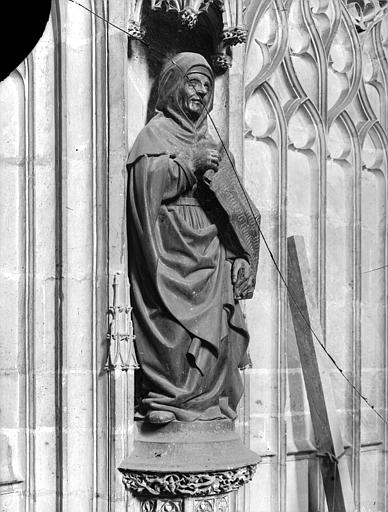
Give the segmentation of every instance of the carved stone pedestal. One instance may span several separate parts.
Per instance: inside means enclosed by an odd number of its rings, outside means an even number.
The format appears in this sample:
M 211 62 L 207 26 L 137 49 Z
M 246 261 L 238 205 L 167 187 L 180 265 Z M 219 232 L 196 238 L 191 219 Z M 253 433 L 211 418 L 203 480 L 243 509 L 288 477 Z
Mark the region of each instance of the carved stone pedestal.
M 227 420 L 183 422 L 176 421 L 160 427 L 137 421 L 134 450 L 128 458 L 123 461 L 119 468 L 122 474 L 125 488 L 138 498 L 141 512 L 235 512 L 236 491 L 243 485 L 251 480 L 260 457 L 244 446 L 234 427 L 234 422 Z
M 190 498 L 179 499 L 175 498 L 165 499 L 150 498 L 140 499 L 140 511 L 143 512 L 236 512 L 236 491 L 220 496 L 211 496 L 194 499 Z

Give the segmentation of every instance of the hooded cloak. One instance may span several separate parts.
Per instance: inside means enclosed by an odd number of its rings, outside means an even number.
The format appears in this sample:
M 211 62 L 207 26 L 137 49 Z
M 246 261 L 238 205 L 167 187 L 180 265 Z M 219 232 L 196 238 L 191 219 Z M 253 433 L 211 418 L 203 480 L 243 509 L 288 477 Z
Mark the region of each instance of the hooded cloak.
M 211 68 L 202 56 L 192 53 L 181 53 L 165 66 L 160 77 L 156 116 L 148 123 L 138 136 L 128 158 L 128 208 L 129 272 L 137 354 L 141 369 L 137 376 L 136 390 L 139 414 L 145 414 L 151 410 L 172 411 L 178 420 L 188 421 L 236 416 L 235 410 L 243 389 L 239 368 L 248 363 L 247 354 L 248 334 L 240 306 L 234 299 L 231 278 L 232 261 L 237 257 L 248 257 L 242 243 L 229 247 L 223 242 L 219 227 L 214 220 L 212 204 L 200 201 L 197 196 L 198 184 L 191 161 L 192 149 L 199 144 L 214 144 L 207 130 L 206 115 L 212 109 L 214 77 Z M 184 86 L 188 73 L 202 73 L 208 77 L 212 85 L 207 106 L 195 123 L 184 112 Z

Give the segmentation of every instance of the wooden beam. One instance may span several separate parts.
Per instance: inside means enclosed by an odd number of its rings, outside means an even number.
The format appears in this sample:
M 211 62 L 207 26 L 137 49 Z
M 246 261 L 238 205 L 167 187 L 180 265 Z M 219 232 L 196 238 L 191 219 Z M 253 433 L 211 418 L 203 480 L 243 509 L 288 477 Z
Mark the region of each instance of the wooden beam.
M 288 255 L 288 271 L 289 301 L 295 333 L 310 410 L 311 417 L 319 456 L 319 461 L 326 497 L 329 512 L 355 512 L 355 507 L 348 466 L 344 454 L 344 445 L 340 429 L 337 420 L 337 415 L 330 373 L 335 367 L 319 344 L 309 326 L 311 326 L 316 336 L 323 342 L 324 339 L 320 323 L 314 288 L 310 275 L 304 240 L 302 236 L 292 236 L 287 239 Z

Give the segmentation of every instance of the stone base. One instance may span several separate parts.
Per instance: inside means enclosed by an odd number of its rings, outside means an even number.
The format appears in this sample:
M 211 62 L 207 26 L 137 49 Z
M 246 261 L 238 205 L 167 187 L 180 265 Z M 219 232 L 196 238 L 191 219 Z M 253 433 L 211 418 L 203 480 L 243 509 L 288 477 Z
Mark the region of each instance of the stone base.
M 134 449 L 130 456 L 123 461 L 119 468 L 123 475 L 123 481 L 127 489 L 137 497 L 172 498 L 185 498 L 221 495 L 234 491 L 251 480 L 257 464 L 260 460 L 259 456 L 244 446 L 234 427 L 234 422 L 230 420 L 182 422 L 175 421 L 163 426 L 157 426 L 142 422 L 136 422 L 136 429 Z

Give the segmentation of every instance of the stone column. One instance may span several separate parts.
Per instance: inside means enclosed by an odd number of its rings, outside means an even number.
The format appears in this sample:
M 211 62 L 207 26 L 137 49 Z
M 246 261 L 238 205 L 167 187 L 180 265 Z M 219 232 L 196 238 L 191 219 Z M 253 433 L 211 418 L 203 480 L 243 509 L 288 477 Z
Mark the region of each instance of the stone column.
M 23 388 L 23 361 L 19 354 L 18 335 L 24 325 L 23 304 L 20 298 L 20 292 L 24 287 L 24 277 L 22 269 L 25 264 L 23 254 L 17 259 L 18 248 L 23 245 L 23 237 L 21 229 L 25 217 L 22 199 L 25 188 L 24 171 L 25 153 L 24 134 L 14 121 L 15 116 L 24 120 L 24 83 L 21 74 L 15 71 L 0 85 L 0 107 L 2 114 L 0 120 L 0 133 L 4 134 L 0 139 L 0 232 L 2 241 L 0 249 L 0 278 L 4 292 L 0 299 L 0 313 L 2 320 L 2 334 L 0 342 L 0 510 L 19 511 L 19 497 L 21 493 L 22 474 L 20 461 L 21 457 L 19 446 L 22 420 L 20 412 L 21 392 Z

